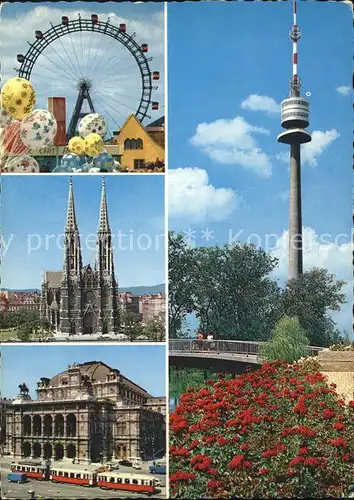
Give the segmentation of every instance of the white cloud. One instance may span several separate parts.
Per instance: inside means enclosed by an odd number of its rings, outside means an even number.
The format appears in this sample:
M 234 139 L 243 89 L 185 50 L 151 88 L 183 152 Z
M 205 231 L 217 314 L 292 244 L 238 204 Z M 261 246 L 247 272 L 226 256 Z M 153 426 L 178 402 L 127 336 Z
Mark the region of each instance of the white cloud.
M 340 137 L 340 134 L 334 129 L 326 131 L 321 131 L 317 130 L 312 132 L 312 141 L 302 146 L 301 154 L 301 158 L 302 164 L 308 164 L 313 167 L 315 167 L 318 165 L 317 158 L 323 154 L 336 139 Z M 281 152 L 276 155 L 276 159 L 285 163 L 289 162 L 289 152 Z
M 351 307 L 352 301 L 352 290 L 351 286 L 352 278 L 352 267 L 351 263 L 353 246 L 351 242 L 350 234 L 345 235 L 331 236 L 327 234 L 319 235 L 310 227 L 303 227 L 303 247 L 304 271 L 309 270 L 315 267 L 326 268 L 330 273 L 334 274 L 337 280 L 343 280 L 347 284 L 343 287 L 343 291 L 347 296 L 347 303 L 342 308 L 340 312 L 332 313 L 332 317 L 342 329 L 351 329 L 352 313 Z M 275 276 L 282 281 L 287 281 L 288 265 L 289 231 L 284 231 L 282 235 L 277 239 L 271 254 L 279 259 L 279 264 L 277 268 L 274 272 Z
M 67 97 L 67 116 L 69 121 L 77 96 L 76 84 L 81 75 L 91 78 L 93 85 L 91 94 L 95 110 L 104 114 L 110 125 L 110 132 L 122 124 L 130 113 L 135 113 L 140 103 L 141 91 L 140 84 L 141 80 L 140 71 L 133 57 L 123 46 L 108 36 L 85 32 L 72 34 L 53 42 L 37 59 L 31 77 L 37 96 L 37 108 L 47 108 L 47 98 L 53 95 Z M 50 23 L 59 24 L 62 16 L 67 15 L 71 19 L 78 18 L 79 11 L 82 19 L 90 19 L 92 12 L 89 5 L 84 9 L 68 6 L 64 10 L 49 6 L 32 6 L 29 11 L 23 14 L 17 12 L 13 4 L 6 4 L 2 11 L 1 30 L 1 64 L 2 82 L 17 75 L 13 68 L 21 67 L 15 58 L 18 53 L 26 54 L 28 47 L 27 40 L 33 43 L 35 30 L 45 31 L 50 28 Z M 111 25 L 117 26 L 121 23 L 125 23 L 129 34 L 136 32 L 136 42 L 149 44 L 148 57 L 152 56 L 154 60 L 149 63 L 152 71 L 156 70 L 160 71 L 160 81 L 153 82 L 159 87 L 153 94 L 153 99 L 159 102 L 162 111 L 164 102 L 164 25 L 162 12 L 152 15 L 140 14 L 139 6 L 133 6 L 131 15 L 124 17 L 118 16 L 119 6 L 102 6 L 95 9 L 100 21 L 106 21 L 109 16 Z M 153 119 L 161 115 L 150 109 L 148 113 Z M 108 8 L 115 11 L 108 13 Z
M 274 196 L 274 200 L 280 200 L 281 202 L 285 202 L 289 200 L 289 190 L 286 191 L 282 192 L 281 192 L 277 194 Z
M 231 120 L 220 119 L 210 123 L 202 123 L 197 126 L 196 132 L 190 141 L 194 145 L 200 147 L 202 152 L 217 162 L 221 164 L 239 165 L 263 177 L 269 177 L 271 174 L 271 164 L 268 155 L 263 152 L 253 134 L 259 134 L 268 135 L 271 133 L 267 129 L 249 124 L 243 117 L 239 116 Z
M 253 111 L 260 111 L 265 112 L 269 114 L 276 114 L 280 113 L 280 108 L 281 110 L 280 104 L 277 103 L 273 98 L 256 94 L 250 94 L 246 99 L 241 102 L 241 108 L 246 109 Z
M 352 87 L 348 86 L 340 86 L 336 88 L 337 92 L 343 95 L 350 95 L 348 94 L 352 91 Z
M 206 170 L 197 168 L 179 168 L 168 170 L 168 192 L 169 216 L 194 222 L 211 221 L 221 221 L 228 218 L 235 209 L 239 206 L 241 199 L 231 188 L 217 188 L 210 184 Z

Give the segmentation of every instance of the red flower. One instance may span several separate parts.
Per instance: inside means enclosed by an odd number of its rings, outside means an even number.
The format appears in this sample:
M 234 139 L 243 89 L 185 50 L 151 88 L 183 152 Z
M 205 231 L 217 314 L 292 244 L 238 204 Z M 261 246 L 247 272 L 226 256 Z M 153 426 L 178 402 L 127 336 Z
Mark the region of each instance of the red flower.
M 289 467 L 296 466 L 294 465 L 299 465 L 304 462 L 304 457 L 300 456 L 295 456 L 289 463 Z
M 308 457 L 310 458 L 306 458 L 304 462 L 304 465 L 308 465 L 314 467 L 319 467 L 321 465 L 321 461 L 317 458 L 313 457 Z
M 268 468 L 263 468 L 259 470 L 258 473 L 258 474 L 263 475 L 265 475 L 269 473 L 270 471 L 270 469 Z
M 216 480 L 210 480 L 208 483 L 208 488 L 211 490 L 217 490 L 220 486 L 221 482 Z
M 352 401 L 349 401 L 349 406 L 350 408 L 354 408 L 354 400 L 350 400 Z
M 183 471 L 179 471 L 174 474 L 170 475 L 169 479 L 170 479 L 171 482 L 183 481 L 187 481 L 192 480 L 196 478 L 196 475 L 192 473 L 182 472 Z
M 336 422 L 333 426 L 334 429 L 338 431 L 344 431 L 346 430 L 346 426 L 342 423 L 340 422 Z
M 341 437 L 338 438 L 334 440 L 330 440 L 330 444 L 335 447 L 338 448 L 342 447 L 346 448 L 347 447 L 347 443 L 346 440 Z
M 237 455 L 230 461 L 228 465 L 229 469 L 233 470 L 236 469 L 248 469 L 252 467 L 252 463 L 250 461 L 246 460 L 245 459 L 243 455 Z
M 330 419 L 334 417 L 335 417 L 336 414 L 337 413 L 331 410 L 327 409 L 323 411 L 323 414 L 322 414 L 325 419 Z
M 300 449 L 299 447 L 298 454 L 299 455 L 304 455 L 308 454 L 308 450 L 309 451 L 307 447 L 301 447 Z

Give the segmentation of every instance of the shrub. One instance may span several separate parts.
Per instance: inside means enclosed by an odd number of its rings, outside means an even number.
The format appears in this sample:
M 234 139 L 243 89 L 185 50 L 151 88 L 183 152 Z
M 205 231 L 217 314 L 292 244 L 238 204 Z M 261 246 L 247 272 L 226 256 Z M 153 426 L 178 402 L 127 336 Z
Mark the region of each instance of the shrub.
M 221 375 L 218 381 L 209 381 L 200 390 L 190 389 L 180 397 L 180 404 L 170 416 L 170 495 L 175 498 L 288 497 L 305 498 L 309 497 L 348 496 L 352 489 L 354 462 L 354 400 L 347 407 L 335 391 L 335 386 L 328 386 L 325 377 L 319 372 L 317 363 L 312 361 L 290 365 L 283 362 L 266 363 L 258 370 L 233 378 Z
M 308 346 L 309 342 L 306 333 L 300 324 L 298 318 L 283 317 L 277 324 L 273 332 L 271 339 L 260 347 L 260 356 L 266 361 L 274 361 L 279 360 L 291 363 L 308 354 L 309 350 Z

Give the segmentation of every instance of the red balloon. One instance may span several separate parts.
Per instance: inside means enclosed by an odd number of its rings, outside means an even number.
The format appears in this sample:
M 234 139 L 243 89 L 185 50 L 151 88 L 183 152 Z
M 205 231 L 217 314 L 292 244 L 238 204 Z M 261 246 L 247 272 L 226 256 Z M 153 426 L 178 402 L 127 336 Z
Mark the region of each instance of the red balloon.
M 20 138 L 20 121 L 12 121 L 5 129 L 4 133 L 3 144 L 2 143 L 4 153 L 7 154 L 19 155 L 25 153 L 28 148 L 23 143 Z

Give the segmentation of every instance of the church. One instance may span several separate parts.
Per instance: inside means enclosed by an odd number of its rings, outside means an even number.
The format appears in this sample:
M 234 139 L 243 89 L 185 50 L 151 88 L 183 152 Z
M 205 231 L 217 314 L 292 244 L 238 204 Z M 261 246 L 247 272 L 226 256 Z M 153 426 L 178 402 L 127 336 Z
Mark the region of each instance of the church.
M 53 325 L 55 332 L 69 336 L 115 334 L 119 333 L 120 319 L 120 313 L 118 293 L 118 284 L 115 278 L 111 230 L 109 225 L 105 181 L 103 177 L 102 184 L 98 229 L 97 233 L 97 256 L 95 266 L 83 265 L 80 241 L 80 235 L 77 223 L 72 179 L 70 178 L 67 215 L 64 240 L 64 255 L 62 271 L 44 271 L 40 302 L 40 319 L 49 321 Z

